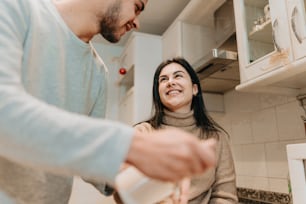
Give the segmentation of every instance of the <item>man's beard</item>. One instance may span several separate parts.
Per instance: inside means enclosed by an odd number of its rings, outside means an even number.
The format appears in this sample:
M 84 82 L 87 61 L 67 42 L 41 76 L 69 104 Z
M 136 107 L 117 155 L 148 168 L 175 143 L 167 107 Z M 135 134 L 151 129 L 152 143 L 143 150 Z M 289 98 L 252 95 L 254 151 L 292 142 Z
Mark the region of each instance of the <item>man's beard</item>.
M 112 43 L 115 43 L 119 41 L 121 39 L 117 37 L 116 38 L 115 32 L 116 34 L 119 18 L 119 13 L 121 5 L 120 4 L 117 0 L 106 13 L 102 19 L 100 23 L 100 34 L 107 40 Z

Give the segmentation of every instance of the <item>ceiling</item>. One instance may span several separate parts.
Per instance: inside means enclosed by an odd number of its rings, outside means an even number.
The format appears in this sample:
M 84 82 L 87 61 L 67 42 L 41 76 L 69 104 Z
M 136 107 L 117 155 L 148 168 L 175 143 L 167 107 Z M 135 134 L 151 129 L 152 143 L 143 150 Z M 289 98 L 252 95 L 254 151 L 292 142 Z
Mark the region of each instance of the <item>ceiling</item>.
M 143 13 L 142 12 L 139 18 L 140 24 L 140 29 L 136 31 L 145 33 L 152 34 L 162 35 L 184 8 L 191 0 L 149 0 Z M 94 41 L 102 42 L 108 44 L 110 44 L 99 35 L 94 38 Z M 119 45 L 123 45 L 125 43 L 131 32 L 127 34 L 120 40 Z

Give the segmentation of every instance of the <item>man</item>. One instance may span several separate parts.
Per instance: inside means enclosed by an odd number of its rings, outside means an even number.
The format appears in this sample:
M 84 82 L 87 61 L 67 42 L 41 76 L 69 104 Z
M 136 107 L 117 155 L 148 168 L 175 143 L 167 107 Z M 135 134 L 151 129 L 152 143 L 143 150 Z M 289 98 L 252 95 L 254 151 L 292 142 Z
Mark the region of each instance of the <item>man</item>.
M 73 175 L 77 175 L 94 182 L 106 182 L 111 185 L 123 162 L 133 165 L 149 176 L 160 180 L 177 181 L 184 177 L 203 172 L 207 168 L 214 163 L 213 144 L 201 144 L 186 133 L 176 130 L 165 130 L 148 135 L 144 135 L 125 125 L 112 121 L 97 119 L 104 116 L 106 100 L 105 95 L 105 76 L 104 65 L 97 55 L 89 42 L 95 35 L 101 33 L 109 42 L 117 42 L 128 31 L 139 26 L 138 16 L 147 4 L 146 0 L 1 0 L 0 27 L 0 180 L 1 204 L 7 204 L 6 200 L 21 204 L 61 204 L 67 203 L 70 195 Z

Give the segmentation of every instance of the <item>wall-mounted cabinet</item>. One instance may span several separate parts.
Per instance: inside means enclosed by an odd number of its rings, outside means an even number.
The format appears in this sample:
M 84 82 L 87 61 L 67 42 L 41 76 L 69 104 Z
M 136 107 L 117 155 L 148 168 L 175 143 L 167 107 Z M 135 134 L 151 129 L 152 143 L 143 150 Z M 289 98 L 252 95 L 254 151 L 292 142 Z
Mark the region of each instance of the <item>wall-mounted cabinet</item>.
M 238 39 L 239 60 L 241 67 L 240 71 L 241 75 L 241 83 L 251 80 L 271 71 L 287 64 L 293 61 L 293 56 L 290 39 L 290 35 L 288 23 L 288 18 L 286 10 L 286 0 L 239 0 L 235 2 L 236 27 Z
M 234 66 L 227 66 L 235 59 L 227 60 L 214 60 L 214 59 L 224 57 L 219 55 L 216 57 L 214 53 L 217 53 L 213 50 L 219 49 L 224 53 L 230 53 L 222 50 L 237 52 L 236 39 L 232 37 L 235 36 L 235 25 L 233 5 L 233 1 L 217 0 L 213 1 L 205 0 L 191 0 L 182 12 L 166 31 L 162 34 L 163 46 L 163 59 L 166 59 L 178 56 L 183 57 L 190 63 L 197 72 L 201 74 L 200 78 L 202 82 L 204 91 L 212 93 L 223 93 L 234 88 L 239 82 L 239 77 L 238 64 Z M 227 43 L 231 39 L 232 39 L 234 46 L 228 46 L 231 44 Z M 227 75 L 225 78 L 220 76 L 217 72 Z M 234 76 L 230 73 L 238 73 L 238 74 Z
M 206 27 L 198 25 L 189 24 L 181 21 L 177 21 L 169 27 L 162 37 L 163 45 L 163 59 L 166 59 L 178 56 L 181 56 L 188 60 L 191 64 L 195 63 L 199 59 L 207 54 L 211 49 L 211 48 L 215 46 L 215 41 L 211 40 L 214 36 L 213 28 Z
M 127 71 L 125 75 L 120 75 L 118 83 L 120 88 L 119 120 L 130 125 L 132 125 L 143 120 L 148 119 L 151 113 L 152 101 L 152 94 L 153 76 L 157 67 L 162 60 L 162 50 L 161 37 L 159 36 L 146 34 L 137 32 L 133 32 L 126 44 L 119 61 L 120 66 L 126 68 Z
M 292 42 L 294 54 L 295 59 L 299 59 L 305 57 L 306 55 L 306 18 L 305 14 L 306 8 L 306 1 L 304 0 L 291 0 L 287 1 L 288 11 L 291 35 L 292 35 Z
M 272 92 L 296 95 L 300 93 L 306 85 L 301 78 L 301 74 L 306 78 L 306 59 L 304 58 L 306 53 L 306 47 L 305 38 L 306 34 L 305 19 L 305 0 L 234 0 L 237 39 L 239 56 L 240 78 L 241 84 L 236 87 L 237 90 L 248 91 Z
M 230 6 L 224 6 L 222 13 L 226 13 L 226 16 L 217 16 L 222 14 L 218 10 L 224 5 L 230 5 L 226 0 L 191 0 L 188 4 L 162 36 L 163 44 L 163 59 L 166 59 L 177 56 L 181 56 L 187 59 L 190 64 L 194 64 L 204 56 L 211 52 L 212 49 L 217 47 L 221 44 L 235 32 L 234 20 L 227 18 L 232 16 L 233 11 L 230 11 Z M 217 31 L 219 27 L 223 27 L 221 31 Z

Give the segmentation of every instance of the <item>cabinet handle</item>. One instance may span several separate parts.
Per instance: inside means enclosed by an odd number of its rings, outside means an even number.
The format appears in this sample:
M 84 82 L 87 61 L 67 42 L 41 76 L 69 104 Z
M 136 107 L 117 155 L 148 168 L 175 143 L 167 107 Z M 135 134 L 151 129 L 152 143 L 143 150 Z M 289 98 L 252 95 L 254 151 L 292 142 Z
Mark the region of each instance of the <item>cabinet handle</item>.
M 276 38 L 276 34 L 274 33 L 276 33 L 276 29 L 278 26 L 278 21 L 277 19 L 273 22 L 272 27 L 272 36 L 273 42 L 275 46 L 277 51 L 280 52 L 281 52 L 281 48 L 277 42 Z
M 302 44 L 303 40 L 303 39 L 299 34 L 297 30 L 296 19 L 296 18 L 298 14 L 298 10 L 296 6 L 295 6 L 292 12 L 291 19 L 291 26 L 294 34 L 299 43 Z

